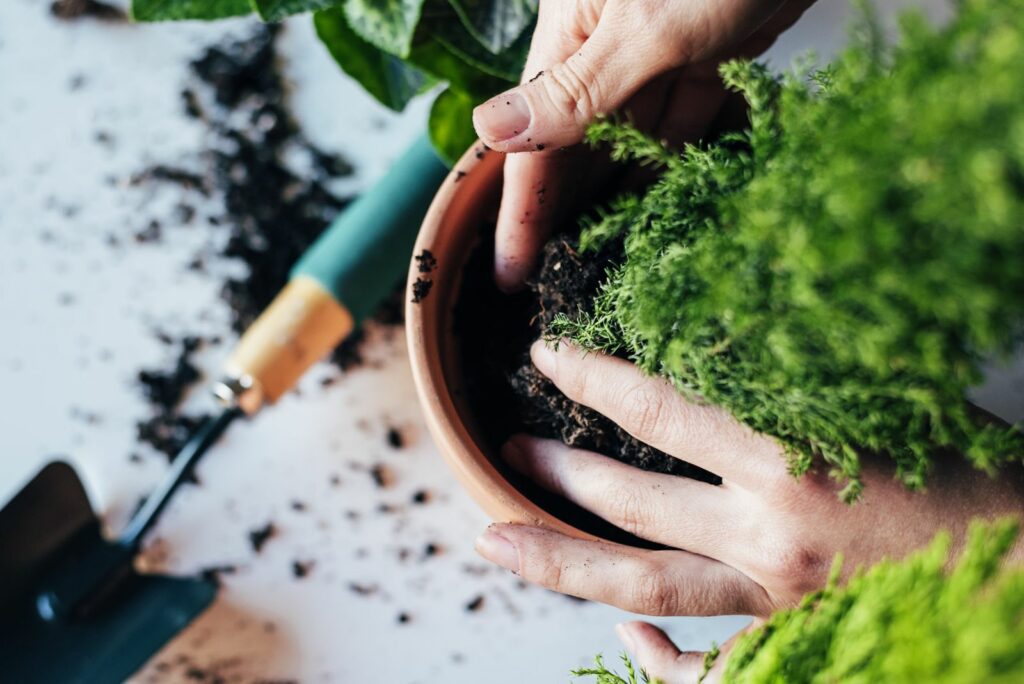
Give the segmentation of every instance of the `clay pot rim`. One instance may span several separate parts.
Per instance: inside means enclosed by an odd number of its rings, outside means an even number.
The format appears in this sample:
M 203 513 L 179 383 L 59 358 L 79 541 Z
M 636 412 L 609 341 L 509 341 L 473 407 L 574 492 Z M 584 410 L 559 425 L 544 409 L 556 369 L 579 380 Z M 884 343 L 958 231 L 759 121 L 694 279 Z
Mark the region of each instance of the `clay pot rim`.
M 441 454 L 462 485 L 491 518 L 500 522 L 515 522 L 539 525 L 582 539 L 597 539 L 593 535 L 564 522 L 541 508 L 523 494 L 501 474 L 474 439 L 456 407 L 449 381 L 444 371 L 442 340 L 446 330 L 450 331 L 451 305 L 465 253 L 450 256 L 454 249 L 449 248 L 456 236 L 466 240 L 465 232 L 479 230 L 472 207 L 486 201 L 479 198 L 485 193 L 499 196 L 502 177 L 502 155 L 477 142 L 456 163 L 436 194 L 424 219 L 414 247 L 406 289 L 407 296 L 405 310 L 407 343 L 415 386 L 428 428 Z M 419 278 L 431 279 L 431 291 L 418 303 L 413 302 L 413 286 Z M 436 270 L 422 274 L 416 258 L 428 249 L 437 260 Z

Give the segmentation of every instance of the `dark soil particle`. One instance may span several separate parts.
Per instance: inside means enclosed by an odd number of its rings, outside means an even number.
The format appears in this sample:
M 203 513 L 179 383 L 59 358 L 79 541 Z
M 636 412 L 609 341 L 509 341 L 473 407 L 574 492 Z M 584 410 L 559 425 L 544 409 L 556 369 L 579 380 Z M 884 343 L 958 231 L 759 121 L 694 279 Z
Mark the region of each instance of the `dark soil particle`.
M 477 431 L 495 455 L 510 436 L 518 432 L 559 440 L 571 446 L 594 451 L 650 471 L 690 477 L 710 482 L 719 482 L 715 476 L 638 441 L 604 416 L 565 397 L 530 361 L 529 349 L 559 312 L 573 315 L 594 295 L 612 264 L 608 256 L 615 251 L 581 257 L 567 238 L 555 236 L 545 247 L 540 270 L 526 291 L 511 296 L 501 293 L 493 283 L 493 226 L 481 226 L 482 242 L 465 266 L 461 293 L 455 312 L 455 328 L 460 339 L 466 406 L 472 406 Z M 587 512 L 544 491 L 497 463 L 507 477 L 541 506 L 569 522 L 600 535 L 635 544 L 640 542 Z
M 166 369 L 143 369 L 138 372 L 137 379 L 149 404 L 152 416 L 136 423 L 136 441 L 148 445 L 172 460 L 192 435 L 208 418 L 207 414 L 188 415 L 180 412 L 180 404 L 185 395 L 203 376 L 192 361 L 193 354 L 200 349 L 203 341 L 191 335 L 177 340 L 166 333 L 158 332 L 157 337 L 165 345 L 178 347 L 178 353 L 172 365 Z M 189 478 L 192 483 L 199 483 L 191 472 Z
M 482 595 L 478 595 L 465 604 L 464 608 L 466 612 L 477 612 L 481 610 L 485 602 L 485 597 Z
M 201 347 L 202 341 L 196 336 L 188 336 L 180 340 L 180 351 L 171 369 L 165 370 L 144 369 L 139 371 L 137 378 L 148 401 L 152 404 L 164 410 L 172 410 L 176 408 L 187 391 L 202 375 L 191 359 L 194 353 Z
M 191 415 L 179 415 L 175 409 L 160 412 L 148 419 L 136 423 L 136 436 L 138 441 L 146 444 L 167 456 L 168 460 L 172 460 L 192 435 L 208 418 L 207 414 Z
M 208 182 L 201 174 L 163 164 L 157 164 L 133 175 L 129 181 L 130 185 L 135 186 L 155 182 L 165 182 L 179 186 L 186 190 L 197 191 L 207 197 L 210 193 Z
M 418 271 L 421 273 L 431 273 L 436 267 L 438 262 L 436 258 L 429 249 L 423 249 L 420 254 L 414 257 L 417 264 Z
M 412 618 L 410 614 L 406 612 L 402 612 L 397 615 L 396 620 L 397 624 L 406 624 L 410 622 Z
M 412 302 L 418 304 L 425 300 L 431 289 L 433 283 L 431 279 L 419 277 L 413 284 L 412 289 Z
M 273 522 L 269 522 L 264 525 L 256 529 L 252 530 L 248 533 L 248 539 L 252 549 L 256 554 L 260 553 L 265 545 L 272 537 L 276 535 L 276 529 Z
M 303 502 L 299 500 L 293 500 L 290 504 L 290 508 L 294 511 L 299 513 L 306 512 L 308 509 L 307 505 Z
M 132 183 L 164 182 L 179 186 L 184 193 L 224 196 L 223 214 L 207 216 L 211 230 L 228 233 L 217 256 L 240 262 L 245 267 L 243 276 L 226 278 L 220 294 L 230 308 L 232 329 L 240 334 L 255 320 L 287 282 L 291 267 L 353 197 L 334 194 L 329 184 L 354 172 L 348 160 L 312 145 L 298 127 L 288 111 L 285 84 L 278 67 L 275 40 L 281 29 L 278 24 L 259 27 L 249 38 L 210 47 L 191 63 L 192 81 L 180 92 L 185 114 L 205 126 L 205 149 L 196 161 L 198 172 L 160 163 L 133 175 Z M 339 346 L 333 358 L 342 371 L 362 364 L 359 348 L 365 337 L 359 330 Z M 372 319 L 386 325 L 402 323 L 403 288 L 396 282 L 396 295 L 382 306 Z M 202 268 L 210 254 L 197 256 L 192 263 Z M 295 160 L 304 160 L 306 168 L 296 168 Z
M 378 488 L 387 488 L 393 483 L 394 479 L 393 474 L 388 467 L 382 464 L 375 464 L 370 468 L 369 472 L 375 484 Z
M 428 503 L 430 500 L 430 493 L 426 490 L 416 490 L 412 496 L 411 499 L 414 504 L 422 505 Z
M 297 579 L 303 579 L 309 575 L 312 570 L 314 563 L 313 561 L 307 561 L 293 560 L 291 567 L 293 577 Z
M 393 427 L 388 429 L 387 434 L 387 441 L 390 446 L 395 449 L 399 449 L 403 448 L 404 444 L 403 438 L 401 432 L 396 428 Z
M 424 556 L 428 558 L 438 555 L 442 552 L 442 546 L 432 542 L 425 545 L 424 550 Z
M 350 582 L 348 586 L 349 590 L 357 595 L 366 597 L 374 595 L 379 592 L 379 587 L 374 584 L 363 584 L 355 582 Z

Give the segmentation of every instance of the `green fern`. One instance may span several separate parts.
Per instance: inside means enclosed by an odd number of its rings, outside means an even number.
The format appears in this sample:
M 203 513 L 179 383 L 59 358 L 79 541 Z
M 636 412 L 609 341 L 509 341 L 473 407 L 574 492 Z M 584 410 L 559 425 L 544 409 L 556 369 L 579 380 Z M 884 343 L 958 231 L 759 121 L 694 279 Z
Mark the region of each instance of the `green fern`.
M 573 678 L 593 677 L 594 684 L 658 684 L 659 680 L 651 680 L 644 670 L 637 671 L 628 655 L 623 653 L 620 658 L 625 668 L 625 676 L 621 675 L 607 667 L 603 661 L 602 655 L 595 656 L 595 668 L 581 668 L 570 671 Z
M 861 491 L 859 453 L 874 452 L 893 459 L 897 476 L 912 489 L 924 486 L 933 454 L 954 449 L 991 474 L 1024 456 L 1024 433 L 981 420 L 964 397 L 980 380 L 983 359 L 1009 355 L 1024 337 L 1024 68 L 1024 0 L 963 0 L 949 25 L 936 30 L 919 14 L 904 14 L 900 42 L 887 49 L 870 15 L 855 27 L 853 43 L 824 71 L 778 77 L 756 63 L 737 61 L 722 66 L 723 80 L 751 103 L 749 129 L 674 155 L 630 127 L 604 120 L 590 129 L 589 140 L 609 145 L 614 157 L 658 165 L 661 178 L 641 196 L 623 197 L 582 228 L 581 249 L 594 250 L 622 242 L 622 255 L 602 291 L 578 316 L 558 318 L 548 332 L 550 339 L 570 338 L 589 349 L 628 354 L 644 371 L 669 376 L 683 393 L 724 407 L 744 423 L 779 440 L 789 453 L 791 471 L 799 475 L 821 461 L 846 485 L 842 495 L 852 501 Z

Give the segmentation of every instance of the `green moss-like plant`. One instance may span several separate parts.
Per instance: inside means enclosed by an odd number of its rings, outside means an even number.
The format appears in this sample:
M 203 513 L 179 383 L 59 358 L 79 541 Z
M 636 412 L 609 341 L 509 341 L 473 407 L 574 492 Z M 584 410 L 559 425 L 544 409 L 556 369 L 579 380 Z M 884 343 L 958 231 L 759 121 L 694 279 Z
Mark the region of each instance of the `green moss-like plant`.
M 1018 522 L 1009 520 L 989 524 L 973 523 L 965 549 L 950 572 L 950 535 L 940 532 L 930 546 L 900 562 L 884 561 L 866 571 L 859 571 L 841 588 L 837 583 L 842 560 L 838 558 L 826 589 L 808 594 L 796 608 L 775 613 L 764 625 L 742 637 L 727 655 L 722 680 L 731 684 L 875 684 L 879 683 L 998 684 L 1024 681 L 1024 569 L 1002 563 L 1018 534 Z M 597 684 L 636 684 L 612 671 L 598 658 L 596 667 L 571 672 L 575 677 L 592 676 Z M 705 660 L 705 674 L 719 656 L 716 649 Z M 636 670 L 624 655 L 628 676 Z
M 1024 455 L 1021 429 L 981 420 L 964 397 L 980 380 L 982 359 L 1008 355 L 1021 342 L 1024 323 L 1024 0 L 963 0 L 949 25 L 935 29 L 918 13 L 903 14 L 897 45 L 886 48 L 868 9 L 849 46 L 825 71 L 779 78 L 754 62 L 732 62 L 721 68 L 726 85 L 744 94 L 750 105 L 750 129 L 674 154 L 625 125 L 603 122 L 590 129 L 590 141 L 610 144 L 615 157 L 659 165 L 663 175 L 644 195 L 620 199 L 582 231 L 581 249 L 592 250 L 618 238 L 624 241 L 623 257 L 595 302 L 578 316 L 560 318 L 549 332 L 552 339 L 570 338 L 587 348 L 628 354 L 646 371 L 669 376 L 682 392 L 723 407 L 754 429 L 775 437 L 787 448 L 795 475 L 822 459 L 846 485 L 843 496 L 852 501 L 861 490 L 859 453 L 876 452 L 894 459 L 898 476 L 910 487 L 923 487 L 932 456 L 940 449 L 954 449 L 990 473 Z
M 974 524 L 965 550 L 953 570 L 948 572 L 950 537 L 941 533 L 929 548 L 899 562 L 886 561 L 855 575 L 843 588 L 836 585 L 835 574 L 826 589 L 806 596 L 798 608 L 777 613 L 762 627 L 742 637 L 727 658 L 723 680 L 734 684 L 843 682 L 849 684 L 888 682 L 973 683 L 995 684 L 1024 681 L 1024 570 L 1001 564 L 1018 533 L 1017 523 L 1007 521 L 990 525 Z
M 651 680 L 645 671 L 636 669 L 627 654 L 623 653 L 620 657 L 626 672 L 622 675 L 610 668 L 605 664 L 601 655 L 594 656 L 594 667 L 579 668 L 571 671 L 571 675 L 576 678 L 590 677 L 593 684 L 659 684 L 660 680 Z

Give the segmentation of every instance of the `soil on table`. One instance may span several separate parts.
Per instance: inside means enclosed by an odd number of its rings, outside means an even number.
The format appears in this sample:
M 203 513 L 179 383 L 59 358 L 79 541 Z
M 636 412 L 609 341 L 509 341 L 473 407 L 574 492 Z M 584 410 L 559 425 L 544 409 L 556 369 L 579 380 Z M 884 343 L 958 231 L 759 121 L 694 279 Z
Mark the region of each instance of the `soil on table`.
M 574 240 L 564 235 L 555 237 L 545 246 L 541 267 L 524 292 L 506 296 L 493 284 L 493 226 L 482 226 L 480 243 L 466 265 L 455 315 L 455 329 L 461 343 L 461 359 L 465 391 L 479 433 L 494 455 L 511 435 L 521 433 L 560 440 L 567 445 L 600 453 L 649 471 L 688 477 L 718 484 L 717 476 L 636 440 L 608 418 L 565 397 L 532 363 L 528 352 L 533 342 L 542 337 L 557 314 L 574 315 L 593 299 L 612 264 L 610 255 L 616 253 L 613 246 L 601 254 L 580 256 L 574 246 Z M 503 473 L 539 505 L 567 522 L 607 538 L 625 539 L 634 544 L 638 541 L 583 510 L 538 488 L 498 463 Z

